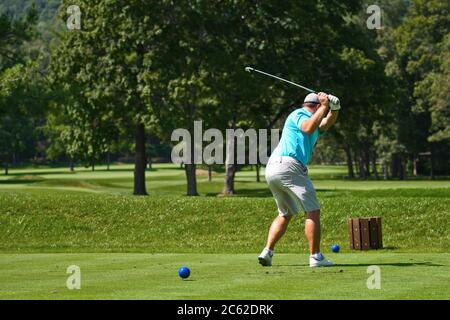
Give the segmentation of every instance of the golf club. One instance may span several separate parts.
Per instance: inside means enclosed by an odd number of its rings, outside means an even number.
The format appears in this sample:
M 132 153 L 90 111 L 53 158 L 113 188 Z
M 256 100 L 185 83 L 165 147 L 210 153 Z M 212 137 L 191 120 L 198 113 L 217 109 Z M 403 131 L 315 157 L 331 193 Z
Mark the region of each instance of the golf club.
M 256 72 L 266 76 L 274 78 L 281 81 L 285 82 L 303 89 L 311 93 L 318 93 L 317 91 L 298 84 L 293 82 L 274 75 L 265 72 L 251 67 L 246 67 L 245 70 L 246 71 L 250 73 L 252 72 Z M 328 95 L 328 99 L 332 102 L 336 104 L 340 103 L 338 98 L 332 95 Z

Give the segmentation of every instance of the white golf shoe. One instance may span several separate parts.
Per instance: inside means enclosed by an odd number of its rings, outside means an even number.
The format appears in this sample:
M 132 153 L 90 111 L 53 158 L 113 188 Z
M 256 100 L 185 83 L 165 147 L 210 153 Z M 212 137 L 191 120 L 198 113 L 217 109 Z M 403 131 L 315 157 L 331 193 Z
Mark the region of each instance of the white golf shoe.
M 272 262 L 273 252 L 270 250 L 266 248 L 265 248 L 258 257 L 259 263 L 263 266 L 272 266 Z
M 310 258 L 310 267 L 328 267 L 333 265 L 333 263 L 325 258 L 321 253 L 316 253 L 318 254 L 311 255 Z

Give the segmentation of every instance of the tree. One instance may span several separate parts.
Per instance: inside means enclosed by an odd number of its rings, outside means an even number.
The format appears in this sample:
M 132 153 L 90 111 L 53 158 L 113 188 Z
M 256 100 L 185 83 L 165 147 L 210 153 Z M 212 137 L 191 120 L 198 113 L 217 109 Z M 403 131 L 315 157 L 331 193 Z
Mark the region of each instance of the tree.
M 42 86 L 37 64 L 25 61 L 27 57 L 23 52 L 23 44 L 35 36 L 35 28 L 37 14 L 33 7 L 24 18 L 12 21 L 7 15 L 0 15 L 0 156 L 5 164 L 5 174 L 8 174 L 9 163 L 17 161 L 19 153 L 27 150 L 32 152 L 34 145 L 34 135 L 38 117 L 41 111 Z
M 117 128 L 123 128 L 134 135 L 135 150 L 134 195 L 147 195 L 145 178 L 146 160 L 145 146 L 146 142 L 145 131 L 146 124 L 152 122 L 155 105 L 154 101 L 153 86 L 157 86 L 158 74 L 152 70 L 153 64 L 158 57 L 158 48 L 165 45 L 158 38 L 160 28 L 158 23 L 167 16 L 170 8 L 169 2 L 149 1 L 132 1 L 125 5 L 121 2 L 99 1 L 94 4 L 90 1 L 81 0 L 79 1 L 63 1 L 61 16 L 64 21 L 67 17 L 65 10 L 68 5 L 79 5 L 82 13 L 82 30 L 67 31 L 61 39 L 61 43 L 53 54 L 52 66 L 54 82 L 62 85 L 63 90 L 70 99 L 66 106 L 73 110 L 73 114 L 86 124 L 93 119 L 91 115 L 96 114 L 96 119 L 106 119 Z M 98 127 L 94 129 L 98 134 Z
M 261 67 L 317 89 L 330 92 L 340 97 L 344 107 L 341 119 L 328 135 L 334 139 L 329 139 L 330 143 L 339 143 L 346 153 L 349 170 L 349 176 L 353 176 L 353 158 L 357 159 L 362 177 L 369 176 L 371 149 L 374 143 L 373 126 L 377 121 L 381 121 L 389 106 L 389 84 L 383 71 L 384 65 L 376 51 L 375 38 L 365 30 L 365 23 L 357 16 L 362 6 L 358 1 L 346 3 L 329 3 L 326 7 L 317 2 L 301 2 L 277 4 L 267 3 L 258 8 L 259 15 L 252 15 L 257 32 L 249 39 L 263 49 L 259 52 L 254 48 L 255 63 Z M 306 93 L 299 91 L 265 78 L 267 90 L 256 98 L 254 109 L 248 114 L 256 123 L 261 122 L 270 128 L 295 108 L 300 106 Z M 275 60 L 277 64 L 277 72 L 272 71 Z
M 18 161 L 20 153 L 27 152 L 31 157 L 34 150 L 36 141 L 36 130 L 43 112 L 42 107 L 45 103 L 45 96 L 41 95 L 44 90 L 35 64 L 31 63 L 25 65 L 18 64 L 0 74 L 0 81 L 1 85 L 0 92 L 0 155 L 3 159 L 5 164 L 5 173 L 8 174 L 8 167 L 11 162 L 14 164 Z
M 447 151 L 449 146 L 448 131 L 448 84 L 448 67 L 449 63 L 448 48 L 448 38 L 450 18 L 450 4 L 446 1 L 434 1 L 414 0 L 403 23 L 396 28 L 394 34 L 395 43 L 394 52 L 389 69 L 401 80 L 401 87 L 407 98 L 407 108 L 404 115 L 408 120 L 407 124 L 400 126 L 405 131 L 400 141 L 404 143 L 408 151 L 412 153 L 412 157 L 416 158 L 417 154 L 427 152 L 431 155 L 430 168 L 430 176 L 434 174 L 436 161 L 443 159 L 441 166 L 443 172 L 449 168 Z
M 419 87 L 417 91 L 418 96 L 422 96 L 429 101 L 430 105 L 431 120 L 430 135 L 427 139 L 431 142 L 450 142 L 450 91 L 447 89 L 450 88 L 450 33 L 445 36 L 443 40 L 437 47 L 439 51 L 438 58 L 438 65 L 434 71 L 427 75 L 423 82 Z
M 184 128 L 188 130 L 192 139 L 194 138 L 194 121 L 208 119 L 208 111 L 217 106 L 217 102 L 208 83 L 209 67 L 205 55 L 210 46 L 208 42 L 210 36 L 206 21 L 209 8 L 207 4 L 188 1 L 172 8 L 169 19 L 164 21 L 164 27 L 161 33 L 162 40 L 166 46 L 159 55 L 162 58 L 157 66 L 161 75 L 161 81 L 167 89 L 161 92 L 166 92 L 163 104 L 166 110 L 161 112 L 158 118 L 165 119 L 167 131 L 176 128 Z M 187 181 L 187 196 L 198 196 L 196 178 L 196 163 L 199 159 L 194 159 L 195 144 L 191 142 L 190 157 L 184 167 Z
M 33 6 L 27 13 L 25 17 L 13 21 L 7 14 L 0 14 L 0 70 L 4 70 L 18 63 L 23 63 L 25 56 L 19 54 L 23 49 L 22 47 L 25 42 L 33 39 L 36 35 L 35 30 L 35 26 L 37 22 L 37 12 Z
M 334 4 L 325 7 L 315 2 L 244 2 L 222 3 L 225 8 L 214 8 L 218 16 L 213 20 L 220 30 L 227 30 L 227 33 L 219 32 L 216 37 L 222 46 L 212 67 L 222 77 L 216 77 L 216 87 L 226 122 L 221 120 L 234 130 L 241 124 L 250 122 L 252 126 L 270 129 L 289 112 L 301 103 L 305 94 L 297 89 L 272 80 L 260 77 L 253 78 L 244 72 L 244 67 L 250 65 L 284 76 L 298 82 L 305 83 L 318 87 L 329 87 L 333 74 L 333 60 L 336 56 L 334 40 L 339 31 L 345 31 L 346 27 L 332 30 L 330 25 L 342 21 L 345 13 L 349 12 L 351 6 Z M 223 194 L 234 194 L 234 178 L 238 165 L 226 163 L 226 173 Z

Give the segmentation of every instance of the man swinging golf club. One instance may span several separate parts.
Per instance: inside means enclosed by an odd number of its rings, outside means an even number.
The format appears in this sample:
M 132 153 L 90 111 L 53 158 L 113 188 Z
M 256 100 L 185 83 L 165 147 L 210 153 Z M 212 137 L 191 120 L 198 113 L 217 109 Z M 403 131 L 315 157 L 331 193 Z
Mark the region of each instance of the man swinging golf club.
M 331 103 L 327 94 L 321 92 L 308 94 L 304 101 L 303 107 L 296 110 L 289 115 L 285 123 L 281 139 L 271 156 L 266 167 L 266 179 L 277 204 L 279 215 L 273 222 L 270 228 L 266 246 L 258 258 L 260 264 L 264 266 L 271 266 L 274 249 L 277 242 L 284 234 L 292 217 L 297 215 L 299 210 L 306 212 L 305 234 L 309 243 L 310 255 L 310 267 L 332 266 L 332 262 L 326 259 L 320 252 L 320 205 L 317 199 L 315 190 L 308 176 L 307 165 L 311 157 L 315 145 L 320 134 L 330 128 L 337 120 L 340 101 L 332 95 Z

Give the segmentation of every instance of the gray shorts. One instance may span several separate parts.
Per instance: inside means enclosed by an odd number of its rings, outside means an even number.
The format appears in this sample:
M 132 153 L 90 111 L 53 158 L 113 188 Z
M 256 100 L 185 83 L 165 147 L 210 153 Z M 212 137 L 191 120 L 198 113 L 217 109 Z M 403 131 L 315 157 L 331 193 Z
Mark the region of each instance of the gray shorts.
M 316 192 L 308 175 L 308 170 L 305 166 L 295 159 L 291 157 L 271 157 L 266 167 L 265 175 L 270 189 L 274 197 L 278 207 L 279 215 L 286 216 L 297 215 L 300 209 L 306 212 L 320 210 L 320 205 L 317 199 Z

